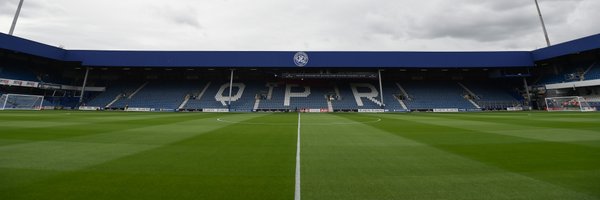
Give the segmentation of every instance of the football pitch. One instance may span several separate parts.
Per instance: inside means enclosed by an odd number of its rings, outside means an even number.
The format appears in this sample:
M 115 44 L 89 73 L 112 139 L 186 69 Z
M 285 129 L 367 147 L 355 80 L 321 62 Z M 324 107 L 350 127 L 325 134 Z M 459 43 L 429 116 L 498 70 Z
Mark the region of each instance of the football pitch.
M 396 199 L 600 199 L 600 113 L 495 112 L 441 114 L 435 113 L 375 114 L 341 113 L 336 114 L 304 113 L 139 113 L 123 112 L 28 111 L 0 111 L 0 199 L 275 199 L 375 200 Z

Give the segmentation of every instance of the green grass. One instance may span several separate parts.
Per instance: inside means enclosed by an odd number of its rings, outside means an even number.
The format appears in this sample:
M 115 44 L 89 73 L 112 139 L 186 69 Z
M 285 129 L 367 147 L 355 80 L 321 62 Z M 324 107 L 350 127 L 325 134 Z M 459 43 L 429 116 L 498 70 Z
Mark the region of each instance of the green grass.
M 600 113 L 569 113 L 515 112 L 511 113 L 462 113 L 446 114 L 424 113 L 398 114 L 302 114 L 301 137 L 301 199 L 352 200 L 357 199 L 600 199 Z M 69 112 L 65 111 L 1 111 L 0 116 L 0 199 L 294 199 L 294 194 L 298 114 L 294 113 L 255 114 L 181 113 Z

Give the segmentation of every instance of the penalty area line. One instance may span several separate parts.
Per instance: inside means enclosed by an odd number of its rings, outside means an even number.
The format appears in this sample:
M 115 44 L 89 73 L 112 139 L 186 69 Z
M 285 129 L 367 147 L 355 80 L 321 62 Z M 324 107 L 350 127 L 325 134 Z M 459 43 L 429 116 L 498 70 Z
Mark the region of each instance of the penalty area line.
M 369 118 L 374 120 L 366 121 L 342 122 L 311 122 L 305 123 L 305 125 L 307 124 L 313 126 L 322 126 L 343 125 L 347 125 L 362 124 L 377 123 L 382 121 L 382 119 L 380 118 Z M 217 118 L 216 121 L 224 123 L 238 124 L 259 125 L 266 125 L 281 126 L 296 125 L 293 123 L 279 123 L 257 122 L 253 122 L 235 121 L 231 121 L 224 118 Z M 366 119 L 370 119 L 368 118 L 363 118 Z
M 301 123 L 301 114 L 299 111 L 298 115 L 297 138 L 297 143 L 296 162 L 295 181 L 295 195 L 294 200 L 299 200 L 301 199 L 300 190 L 301 192 L 300 183 L 300 143 Z

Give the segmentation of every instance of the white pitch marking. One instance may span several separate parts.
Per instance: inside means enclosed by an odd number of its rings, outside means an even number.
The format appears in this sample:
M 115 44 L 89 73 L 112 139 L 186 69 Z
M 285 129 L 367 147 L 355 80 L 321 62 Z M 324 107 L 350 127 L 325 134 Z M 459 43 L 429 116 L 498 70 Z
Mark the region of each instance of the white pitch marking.
M 295 182 L 295 195 L 294 200 L 301 200 L 301 196 L 300 194 L 301 190 L 300 185 L 300 141 L 301 119 L 301 115 L 302 114 L 298 113 L 298 121 L 297 136 L 297 144 L 296 163 Z
M 326 125 L 328 126 L 333 125 L 346 125 L 361 124 L 376 123 L 382 121 L 382 119 L 380 118 L 370 118 L 374 120 L 369 121 L 349 122 L 336 122 L 310 123 L 312 122 L 305 123 L 313 126 Z M 232 121 L 222 118 L 215 119 L 219 122 L 237 124 L 261 125 L 295 125 L 292 123 L 272 123 L 252 122 L 240 122 Z

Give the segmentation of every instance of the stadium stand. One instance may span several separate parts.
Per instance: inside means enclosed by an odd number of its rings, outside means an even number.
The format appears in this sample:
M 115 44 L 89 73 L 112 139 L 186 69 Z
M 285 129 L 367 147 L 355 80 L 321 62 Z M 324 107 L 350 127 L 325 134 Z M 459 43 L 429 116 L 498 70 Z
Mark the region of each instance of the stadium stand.
M 45 98 L 44 99 L 42 103 L 42 106 L 46 107 L 47 106 L 58 106 L 61 104 L 57 104 L 50 101 L 49 99 Z
M 586 101 L 587 101 L 590 106 L 596 108 L 596 110 L 600 110 L 600 95 L 596 96 L 588 96 L 584 97 Z
M 74 108 L 86 106 L 118 110 L 128 108 L 146 108 L 154 110 L 202 111 L 206 109 L 216 111 L 291 111 L 299 109 L 309 109 L 333 111 L 379 111 L 383 109 L 390 111 L 433 111 L 437 109 L 460 109 L 460 111 L 503 110 L 513 107 L 534 105 L 543 110 L 544 97 L 563 96 L 591 96 L 600 94 L 599 84 L 593 80 L 600 80 L 600 46 L 592 44 L 600 38 L 600 34 L 533 51 L 497 52 L 301 52 L 312 58 L 303 68 L 293 61 L 299 52 L 277 52 L 153 51 L 128 51 L 66 50 L 0 33 L 0 78 L 24 81 L 1 80 L 0 92 L 42 95 L 46 97 L 45 105 Z M 84 102 L 80 105 L 79 98 L 83 82 L 89 89 L 82 94 Z M 85 72 L 91 72 L 88 80 L 83 81 Z M 234 79 L 234 85 L 229 86 L 229 79 Z M 524 100 L 525 91 L 529 91 L 529 96 Z M 232 94 L 230 105 L 229 88 Z
M 376 85 L 378 84 L 370 83 L 350 83 L 350 88 L 359 108 L 364 109 L 378 109 L 383 108 L 384 105 L 381 101 L 381 92 Z
M 380 109 L 383 105 L 380 101 L 380 92 L 376 86 L 377 84 L 366 82 L 352 82 L 348 83 L 343 83 L 335 86 L 339 92 L 338 96 L 332 103 L 334 110 L 349 111 L 353 111 L 359 109 Z
M 231 106 L 228 107 L 229 83 L 224 81 L 193 81 L 177 80 L 169 81 L 154 80 L 152 81 L 115 81 L 102 92 L 91 95 L 84 105 L 112 109 L 139 108 L 148 108 L 156 110 L 180 110 L 199 111 L 205 109 L 228 109 L 239 112 L 311 109 L 317 109 L 337 111 L 356 111 L 360 109 L 384 109 L 397 112 L 415 110 L 429 110 L 439 108 L 475 109 L 479 103 L 483 109 L 501 109 L 518 105 L 521 100 L 512 95 L 508 90 L 489 81 L 485 82 L 465 82 L 464 85 L 472 95 L 456 81 L 426 81 L 384 82 L 383 87 L 385 105 L 381 103 L 381 95 L 377 83 L 360 81 L 332 82 L 318 84 L 250 81 L 242 81 L 234 82 Z M 77 98 L 57 97 L 47 96 L 44 105 L 53 106 L 65 106 L 66 102 L 73 106 L 77 104 Z M 477 103 L 471 103 L 470 99 Z
M 473 101 L 482 108 L 488 110 L 496 110 L 505 109 L 509 107 L 514 107 L 519 106 L 523 104 L 523 99 L 516 97 L 515 92 L 510 92 L 509 89 L 502 87 L 501 84 L 496 83 L 492 82 L 467 82 L 463 84 L 473 93 L 469 94 Z
M 249 112 L 254 110 L 255 104 L 257 99 L 260 99 L 260 95 L 259 95 L 264 88 L 264 83 L 260 82 L 243 82 L 245 86 L 245 88 L 240 98 L 235 101 L 232 101 L 231 105 L 230 107 L 232 111 L 239 112 Z M 238 93 L 233 93 L 233 89 L 232 92 L 232 96 L 236 94 Z M 228 97 L 228 90 L 227 93 L 225 96 Z M 239 92 L 239 88 L 236 90 Z
M 150 108 L 160 110 L 160 109 L 171 110 L 175 110 L 181 104 L 188 93 L 193 90 L 194 83 L 185 81 L 154 81 L 139 87 L 139 91 L 135 91 L 126 98 L 122 98 L 113 104 L 114 107 L 123 107 Z
M 406 102 L 408 108 L 417 110 L 430 109 L 447 109 L 451 108 L 462 109 L 476 109 L 476 106 L 469 102 L 465 97 L 464 91 L 456 82 L 448 81 L 411 81 L 402 83 L 406 91 L 410 96 L 411 99 Z
M 232 94 L 231 103 L 229 107 L 229 83 L 225 82 L 209 82 L 204 84 L 200 84 L 199 87 L 195 87 L 189 95 L 189 100 L 180 109 L 185 110 L 219 109 L 225 109 L 227 108 L 237 112 L 249 112 L 254 110 L 257 95 L 262 88 L 260 83 L 254 82 L 234 82 L 231 90 Z
M 358 105 L 357 104 L 350 88 L 349 84 L 341 84 L 335 86 L 334 91 L 337 90 L 336 95 L 333 101 L 331 101 L 334 110 L 346 111 L 350 111 L 358 109 Z
M 385 108 L 391 111 L 406 111 L 409 109 L 408 108 L 404 102 L 408 99 L 401 89 L 400 90 L 401 85 L 397 83 L 386 83 L 388 84 L 384 84 L 383 89 L 385 91 L 384 96 L 384 100 Z
M 224 85 L 229 84 L 225 82 L 208 82 L 204 84 L 200 84 L 194 92 L 193 91 L 192 97 L 187 103 L 184 108 L 190 110 L 199 110 L 208 108 L 215 109 L 222 109 L 227 108 L 227 104 L 224 105 L 222 102 L 215 100 L 215 97 L 220 89 Z M 225 89 L 221 91 L 221 96 L 228 96 L 228 88 L 226 92 Z M 238 92 L 239 88 L 233 86 L 232 92 Z
M 259 110 L 270 110 L 287 109 L 284 105 L 285 93 L 286 88 L 285 84 L 275 83 L 267 83 L 266 86 L 268 90 L 266 98 L 260 101 L 260 103 L 258 107 Z
M 318 85 L 312 85 L 310 86 L 297 83 L 266 83 L 264 89 L 257 92 L 258 103 L 257 110 L 287 110 L 310 109 L 328 109 L 329 106 L 327 96 L 333 92 L 333 88 L 325 85 L 322 86 Z
M 9 79 L 27 81 L 39 81 L 39 80 L 35 73 L 30 70 L 27 67 L 23 66 L 14 65 L 8 64 L 9 65 L 0 66 L 0 78 L 4 78 Z
M 296 108 L 321 109 L 326 109 L 328 108 L 327 101 L 327 95 L 331 89 L 330 89 L 325 86 L 314 86 L 314 85 L 309 87 L 310 89 L 310 94 L 305 98 L 290 99 L 290 107 Z M 302 89 L 298 90 L 295 90 L 297 91 L 291 90 L 291 91 L 296 93 L 299 94 L 304 94 L 305 91 Z
M 104 108 L 105 107 L 117 107 L 116 105 L 112 105 L 117 101 L 123 98 L 127 98 L 136 88 L 135 84 L 139 86 L 139 83 L 125 82 L 116 82 L 107 87 L 106 91 L 100 94 L 91 100 L 86 104 L 89 106 L 95 106 Z M 122 108 L 126 105 L 124 103 L 121 108 Z
M 559 72 L 558 73 L 552 72 L 554 73 L 547 74 L 541 79 L 540 83 L 545 84 L 562 83 L 566 82 L 581 81 L 586 80 L 595 79 L 597 73 L 594 69 L 594 66 L 597 65 L 597 62 L 579 62 L 581 63 L 570 64 L 557 68 Z
M 596 61 L 595 64 L 590 67 L 584 74 L 584 76 L 585 80 L 589 80 L 600 79 L 600 61 Z

